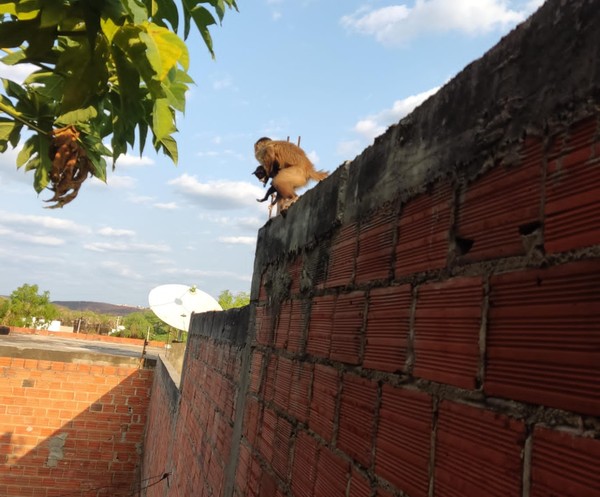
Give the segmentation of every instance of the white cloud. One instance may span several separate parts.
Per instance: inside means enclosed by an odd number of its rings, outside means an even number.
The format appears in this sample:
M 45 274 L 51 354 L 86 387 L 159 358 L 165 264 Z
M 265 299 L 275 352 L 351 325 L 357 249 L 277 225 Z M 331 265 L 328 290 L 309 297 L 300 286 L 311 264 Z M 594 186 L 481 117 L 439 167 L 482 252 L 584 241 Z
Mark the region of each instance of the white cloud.
M 388 46 L 402 46 L 412 39 L 429 35 L 435 33 L 460 32 L 471 36 L 483 34 L 496 30 L 505 30 L 524 20 L 531 11 L 542 2 L 537 1 L 529 2 L 524 10 L 516 10 L 509 8 L 507 0 L 417 0 L 412 8 L 402 3 L 372 10 L 368 7 L 363 7 L 352 14 L 342 17 L 340 21 L 343 27 L 349 30 L 373 37 L 379 42 Z
M 203 212 L 198 215 L 198 219 L 220 225 L 229 228 L 234 227 L 246 230 L 255 231 L 265 224 L 267 211 L 265 208 L 265 218 L 253 217 L 238 217 L 218 216 L 211 213 L 207 213 Z
M 160 274 L 170 275 L 171 277 L 176 276 L 173 279 L 183 280 L 185 278 L 230 278 L 242 281 L 249 282 L 252 280 L 252 276 L 247 274 L 242 274 L 237 272 L 218 270 L 220 271 L 210 270 L 204 270 L 185 268 L 173 267 L 160 270 Z
M 338 143 L 336 149 L 337 155 L 346 159 L 352 159 L 358 155 L 364 148 L 364 143 L 359 140 L 346 140 Z
M 91 251 L 100 252 L 114 252 L 137 253 L 145 253 L 152 252 L 156 253 L 169 252 L 171 248 L 165 244 L 126 243 L 122 242 L 109 243 L 103 242 L 96 242 L 94 243 L 89 243 L 84 245 L 84 248 Z
M 242 236 L 224 236 L 217 238 L 219 242 L 227 244 L 240 245 L 238 244 L 245 245 L 252 245 L 252 246 L 256 244 L 256 237 Z
M 178 193 L 207 209 L 231 209 L 247 207 L 251 206 L 256 207 L 256 198 L 262 197 L 263 193 L 260 187 L 247 182 L 221 180 L 204 183 L 199 181 L 196 177 L 184 174 L 168 182 L 168 184 L 172 185 Z
M 234 90 L 238 89 L 234 86 L 232 78 L 230 76 L 226 76 L 220 79 L 214 80 L 212 86 L 215 91 L 219 91 L 229 89 Z
M 27 173 L 24 168 L 18 169 L 16 165 L 17 156 L 22 147 L 19 146 L 17 149 L 8 148 L 5 152 L 0 154 L 0 185 L 6 185 L 15 182 L 29 185 L 31 190 L 33 190 L 32 186 L 34 176 L 32 172 Z
M 171 202 L 167 203 L 155 203 L 154 206 L 155 207 L 159 209 L 166 210 L 175 210 L 179 208 L 177 204 L 174 202 Z
M 394 102 L 391 108 L 385 109 L 377 113 L 365 117 L 359 120 L 354 126 L 353 131 L 360 137 L 359 139 L 342 141 L 338 143 L 336 151 L 338 155 L 347 159 L 351 159 L 355 157 L 367 146 L 373 142 L 374 138 L 384 133 L 389 126 L 398 122 L 407 115 L 411 113 L 414 109 L 439 90 L 440 87 L 436 87 L 429 90 L 405 98 Z
M 34 71 L 39 69 L 38 67 L 30 64 L 26 64 L 8 65 L 0 62 L 0 72 L 5 79 L 9 79 L 18 83 L 22 83 L 26 78 L 30 74 Z
M 107 185 L 112 188 L 123 189 L 129 189 L 134 187 L 137 181 L 135 178 L 128 176 L 124 176 L 112 175 L 107 178 Z
M 65 244 L 65 240 L 54 236 L 30 234 L 11 230 L 0 226 L 0 237 L 11 240 L 28 244 L 48 246 L 57 246 Z
M 112 261 L 103 261 L 105 262 L 100 262 L 100 266 L 106 271 L 118 276 L 138 280 L 142 278 L 142 276 L 134 271 L 129 267 L 121 263 Z
M 306 153 L 306 154 L 313 164 L 316 165 L 320 162 L 320 159 L 315 150 Z
M 354 127 L 354 131 L 365 138 L 370 141 L 384 132 L 390 125 L 395 124 L 411 112 L 428 98 L 436 93 L 440 87 L 434 88 L 405 98 L 394 102 L 391 108 L 376 113 L 358 121 Z
M 98 230 L 99 234 L 110 237 L 128 237 L 135 236 L 135 231 L 123 229 L 117 229 L 109 227 L 105 227 Z
M 56 267 L 65 263 L 65 259 L 63 258 L 42 256 L 19 252 L 12 250 L 11 251 L 0 248 L 0 258 L 5 258 L 11 261 L 11 263 L 22 262 L 30 264 L 38 264 L 50 267 Z
M 148 196 L 136 195 L 132 194 L 127 197 L 129 202 L 136 204 L 148 204 L 154 201 L 154 197 Z
M 130 189 L 134 187 L 137 181 L 135 178 L 128 176 L 121 176 L 113 174 L 108 174 L 106 183 L 93 176 L 89 181 L 88 179 L 90 185 L 96 188 L 104 188 L 109 187 L 112 189 Z
M 92 232 L 89 227 L 76 224 L 72 221 L 49 216 L 29 215 L 21 214 L 0 210 L 0 223 L 13 225 L 14 224 L 18 225 L 20 228 L 29 227 L 48 230 L 53 232 L 58 231 L 63 232 L 84 234 Z
M 117 160 L 115 165 L 117 168 L 122 167 L 136 167 L 153 165 L 155 163 L 153 159 L 147 156 L 141 156 L 129 154 L 125 154 L 120 156 Z
M 235 151 L 230 149 L 226 149 L 221 151 L 213 150 L 198 152 L 196 155 L 199 157 L 207 157 L 211 158 L 222 157 L 230 158 L 232 157 L 238 160 L 245 160 L 246 156 Z

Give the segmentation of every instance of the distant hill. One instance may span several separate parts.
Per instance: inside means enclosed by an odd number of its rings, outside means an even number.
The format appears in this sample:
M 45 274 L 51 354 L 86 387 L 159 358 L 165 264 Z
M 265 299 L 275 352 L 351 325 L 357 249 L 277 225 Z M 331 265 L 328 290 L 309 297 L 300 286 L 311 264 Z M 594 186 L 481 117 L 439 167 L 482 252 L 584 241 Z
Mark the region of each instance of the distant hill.
M 82 301 L 53 301 L 52 304 L 70 309 L 76 311 L 89 311 L 101 314 L 119 315 L 121 316 L 130 314 L 136 312 L 141 312 L 148 309 L 142 307 L 138 307 L 122 305 L 118 305 L 100 302 Z

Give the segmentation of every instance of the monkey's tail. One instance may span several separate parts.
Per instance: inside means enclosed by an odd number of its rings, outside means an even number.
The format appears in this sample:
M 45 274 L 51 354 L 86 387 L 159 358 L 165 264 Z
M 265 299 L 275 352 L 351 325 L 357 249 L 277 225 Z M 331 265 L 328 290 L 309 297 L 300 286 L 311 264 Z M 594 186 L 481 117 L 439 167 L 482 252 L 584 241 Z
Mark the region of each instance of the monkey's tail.
M 328 177 L 329 173 L 323 170 L 319 171 L 313 170 L 310 174 L 310 179 L 317 181 L 320 181 Z

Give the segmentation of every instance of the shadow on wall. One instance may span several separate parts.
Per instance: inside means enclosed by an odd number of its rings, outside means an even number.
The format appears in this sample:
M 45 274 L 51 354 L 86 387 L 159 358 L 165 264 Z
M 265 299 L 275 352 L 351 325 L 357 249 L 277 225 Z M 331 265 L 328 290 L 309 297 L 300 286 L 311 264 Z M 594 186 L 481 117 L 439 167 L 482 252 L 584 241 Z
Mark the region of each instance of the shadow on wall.
M 138 495 L 140 489 L 162 481 L 163 474 L 140 481 L 141 450 L 153 373 L 149 370 L 5 358 L 0 358 L 0 434 L 0 495 L 7 497 L 34 497 L 42 495 L 49 497 L 125 497 Z

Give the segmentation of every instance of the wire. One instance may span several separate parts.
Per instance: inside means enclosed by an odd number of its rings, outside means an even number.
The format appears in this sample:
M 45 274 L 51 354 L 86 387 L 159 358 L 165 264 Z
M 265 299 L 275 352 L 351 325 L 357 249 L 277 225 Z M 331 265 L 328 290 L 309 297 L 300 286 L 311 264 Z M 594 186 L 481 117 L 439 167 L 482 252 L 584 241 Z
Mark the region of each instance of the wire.
M 165 472 L 160 475 L 153 476 L 140 480 L 140 487 L 128 493 L 128 497 L 134 497 L 136 493 L 156 485 L 167 478 L 167 485 L 168 483 L 168 478 L 173 473 L 169 472 Z M 70 497 L 80 495 L 85 492 L 95 492 L 101 490 L 108 490 L 112 489 L 122 495 L 125 495 L 125 492 L 129 492 L 129 490 L 119 489 L 119 487 L 126 484 L 122 484 L 120 485 L 111 485 L 93 488 L 85 489 L 69 493 L 64 494 L 60 494 L 52 497 Z M 157 478 L 161 478 L 156 481 L 145 486 L 142 486 L 141 484 L 150 480 L 156 479 Z

